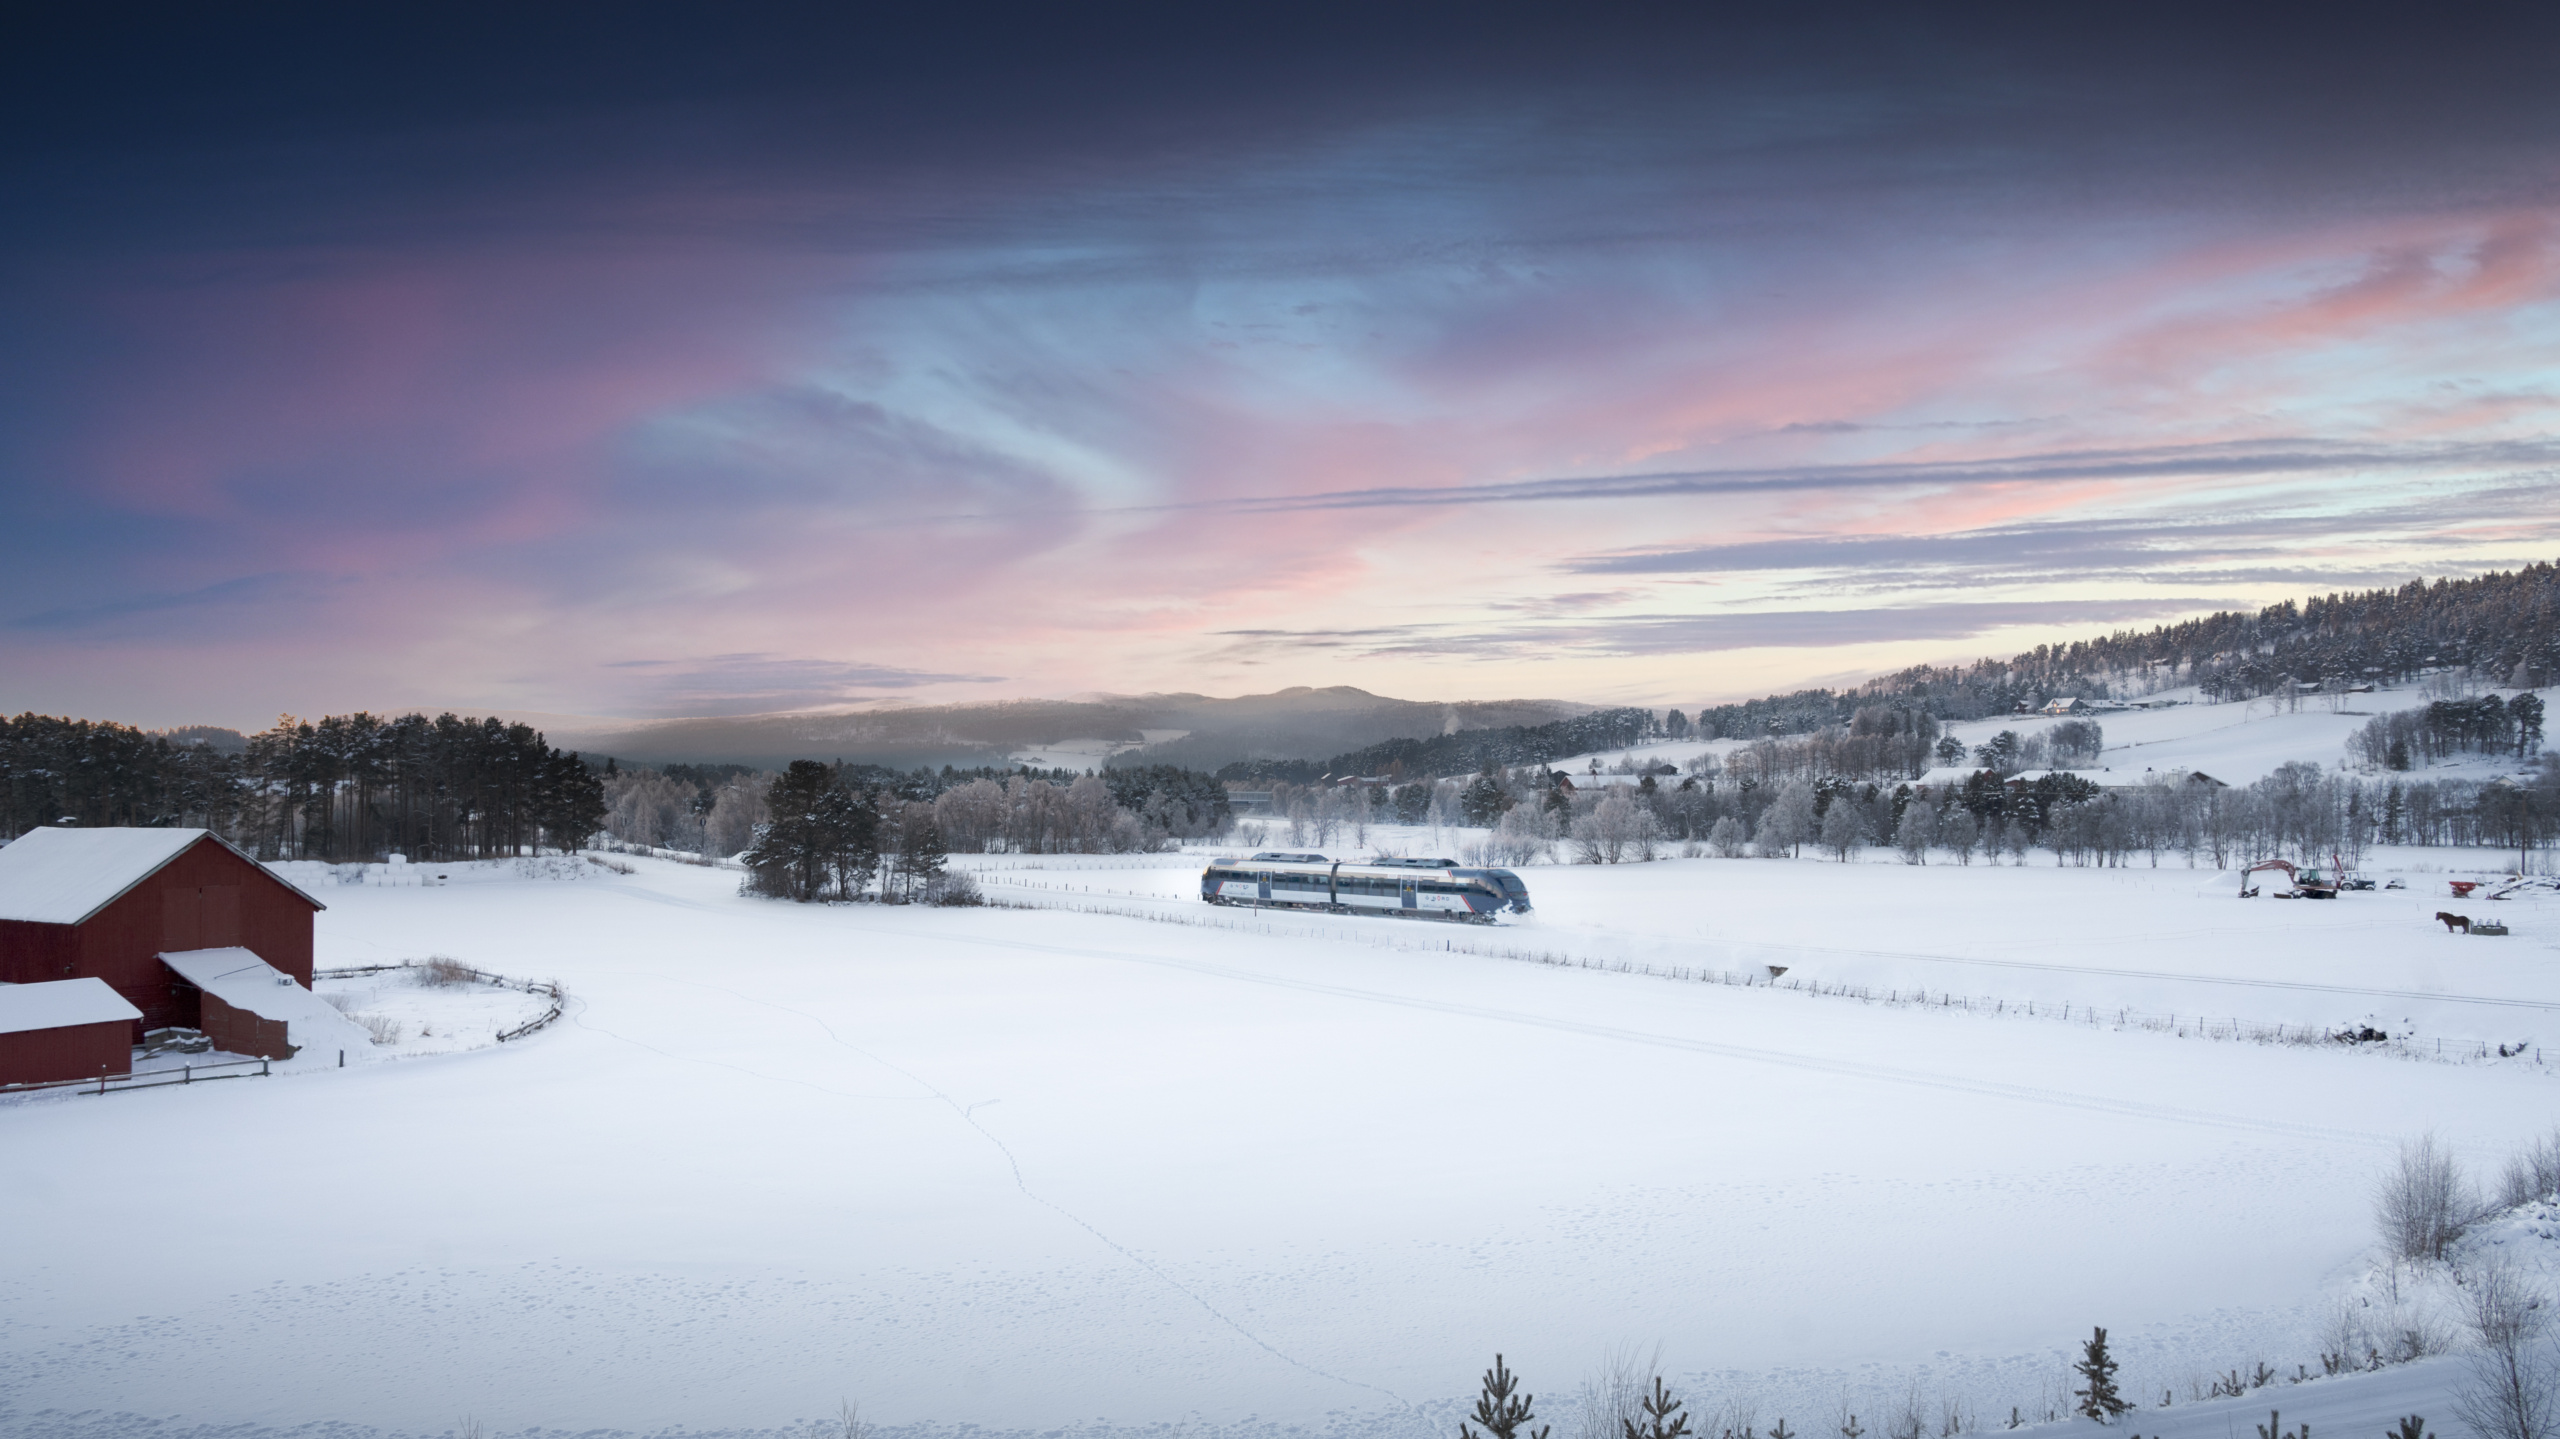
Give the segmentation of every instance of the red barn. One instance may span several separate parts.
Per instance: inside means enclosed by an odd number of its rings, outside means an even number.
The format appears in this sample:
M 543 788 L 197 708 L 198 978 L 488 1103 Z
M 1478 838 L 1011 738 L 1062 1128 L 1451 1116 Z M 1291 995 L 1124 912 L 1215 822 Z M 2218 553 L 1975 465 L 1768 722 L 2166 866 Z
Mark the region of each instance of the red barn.
M 200 829 L 116 828 L 47 828 L 29 832 L 0 849 L 0 983 L 28 984 L 82 977 L 99 978 L 142 1013 L 129 1027 L 135 1041 L 145 1029 L 201 1026 L 198 990 L 157 958 L 161 953 L 239 946 L 308 988 L 313 975 L 313 914 L 325 907 L 211 832 Z
M 94 1079 L 131 1073 L 131 1031 L 140 1013 L 100 979 L 82 978 L 0 986 L 0 1086 Z

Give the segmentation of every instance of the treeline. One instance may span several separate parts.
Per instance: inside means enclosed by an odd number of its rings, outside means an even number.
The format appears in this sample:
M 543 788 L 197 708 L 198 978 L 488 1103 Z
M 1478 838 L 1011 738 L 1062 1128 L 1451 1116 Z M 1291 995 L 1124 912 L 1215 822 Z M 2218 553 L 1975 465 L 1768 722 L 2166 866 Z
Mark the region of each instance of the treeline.
M 1744 738 L 1806 733 L 1849 722 L 1860 707 L 1881 703 L 1922 708 L 1944 721 L 1976 720 L 2063 697 L 2105 698 L 2172 685 L 2196 684 L 2207 699 L 2222 701 L 2363 685 L 2401 683 L 2430 670 L 2458 667 L 2512 688 L 2540 688 L 2560 680 L 2560 567 L 2541 562 L 2516 571 L 2285 602 L 2254 612 L 2228 611 L 2145 631 L 2128 630 L 1962 666 L 1914 666 L 1847 690 L 1811 689 L 1739 703 L 1703 707 L 1669 737 Z
M 1290 844 L 1364 843 L 1367 825 L 1394 822 L 1479 826 L 1490 833 L 1463 846 L 1467 858 L 1481 863 L 1524 864 L 1551 858 L 1601 863 L 1650 860 L 1672 851 L 1688 854 L 1796 856 L 1809 849 L 1844 860 L 1872 847 L 1893 847 L 1910 863 L 2026 861 L 2040 851 L 2059 864 L 2115 866 L 2175 860 L 2219 869 L 2275 857 L 2325 864 L 2333 852 L 2352 864 L 2373 844 L 2502 848 L 2515 851 L 2517 863 L 2560 842 L 2560 765 L 2545 765 L 2529 778 L 2486 781 L 2363 779 L 2298 761 L 2251 785 L 2234 787 L 2172 774 L 2129 787 L 2103 788 L 2084 774 L 2052 770 L 2027 781 L 1984 767 L 1959 783 L 1927 786 L 1798 772 L 1773 780 L 1741 750 L 1724 764 L 1705 757 L 1685 776 L 1643 774 L 1632 783 L 1597 784 L 1539 766 L 1487 772 L 1468 780 L 1289 791 L 1285 835 Z
M 1168 765 L 1136 766 L 1089 775 L 1066 769 L 926 768 L 895 770 L 870 764 L 825 764 L 834 784 L 883 813 L 898 805 L 925 805 L 952 849 L 964 852 L 1126 852 L 1225 833 L 1232 819 L 1227 791 L 1212 775 Z M 756 842 L 757 829 L 772 819 L 770 796 L 777 777 L 736 766 L 668 766 L 658 771 L 614 764 L 603 777 L 609 809 L 604 828 L 622 843 L 723 856 L 739 854 Z
M 1489 765 L 1544 764 L 1560 757 L 1624 747 L 1668 735 L 1649 709 L 1623 707 L 1595 711 L 1546 724 L 1466 730 L 1425 738 L 1392 740 L 1320 761 L 1264 760 L 1238 762 L 1219 769 L 1218 780 L 1307 785 L 1328 777 L 1383 777 L 1393 782 L 1469 774 Z
M 668 765 L 661 768 L 625 767 L 610 759 L 602 776 L 606 813 L 600 827 L 624 844 L 699 854 L 736 855 L 754 843 L 755 830 L 769 818 L 766 802 L 771 777 L 742 765 Z
M 26 714 L 0 723 L 0 832 L 9 838 L 41 824 L 203 827 L 215 831 L 261 859 L 367 860 L 395 851 L 426 861 L 470 859 L 576 846 L 594 832 L 605 813 L 602 781 L 577 755 L 553 749 L 529 726 L 451 715 L 384 718 L 361 712 L 309 722 L 286 716 L 232 753 L 208 743 L 181 743 L 120 724 Z
M 2544 737 L 2545 706 L 2538 696 L 2525 692 L 2503 700 L 2495 694 L 2432 702 L 2423 708 L 2373 716 L 2349 741 L 2349 750 L 2371 767 L 2402 772 L 2463 751 L 2530 757 Z
M 751 844 L 742 855 L 749 892 L 796 900 L 876 899 L 888 902 L 975 903 L 975 892 L 964 876 L 946 869 L 951 852 L 1120 853 L 1164 848 L 1181 840 L 1221 836 L 1232 822 L 1224 788 L 1211 776 L 1166 765 L 1070 777 L 1068 771 L 879 771 L 875 767 L 798 761 L 764 787 Z M 894 789 L 876 781 L 892 773 L 902 784 Z

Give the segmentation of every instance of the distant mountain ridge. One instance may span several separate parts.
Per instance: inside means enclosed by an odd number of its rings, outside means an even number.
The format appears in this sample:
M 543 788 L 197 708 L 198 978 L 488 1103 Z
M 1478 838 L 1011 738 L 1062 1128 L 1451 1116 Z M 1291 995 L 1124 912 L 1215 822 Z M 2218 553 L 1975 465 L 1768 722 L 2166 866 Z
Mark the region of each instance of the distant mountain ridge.
M 770 769 L 804 757 L 901 767 L 1003 763 L 1012 754 L 1083 740 L 1130 746 L 1114 762 L 1176 764 L 1204 770 L 1257 759 L 1292 759 L 1465 730 L 1543 724 L 1585 713 L 1593 706 L 1560 700 L 1419 701 L 1380 696 L 1349 686 L 1287 688 L 1270 694 L 1220 697 L 1186 693 L 1131 695 L 1094 694 L 1066 700 L 1031 700 L 639 722 L 550 714 L 537 717 L 552 745 L 644 764 L 741 763 Z M 1154 744 L 1143 743 L 1147 731 L 1180 733 Z

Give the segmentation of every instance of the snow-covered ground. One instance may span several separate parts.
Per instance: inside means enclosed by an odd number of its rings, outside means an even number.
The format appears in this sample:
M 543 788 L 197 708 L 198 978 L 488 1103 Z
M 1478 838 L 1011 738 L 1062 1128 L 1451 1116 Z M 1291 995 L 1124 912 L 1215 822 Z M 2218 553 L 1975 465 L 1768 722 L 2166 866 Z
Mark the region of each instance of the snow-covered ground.
M 319 978 L 314 991 L 374 1036 L 371 1058 L 451 1054 L 498 1044 L 498 1036 L 538 1019 L 550 1006 L 547 996 L 501 985 L 437 975 L 428 965 L 414 964 L 389 969 Z
M 875 1422 L 929 1431 L 1445 1435 L 1496 1348 L 1526 1373 L 1552 1419 L 1606 1345 L 1663 1343 L 1665 1367 L 1703 1408 L 1740 1396 L 1816 1435 L 1844 1396 L 1869 1417 L 1910 1389 L 1964 1400 L 1987 1426 L 2048 1399 L 2069 1345 L 2107 1324 L 2138 1395 L 2238 1366 L 2313 1364 L 2330 1303 L 2365 1280 L 2371 1186 L 2401 1139 L 2430 1129 L 2482 1168 L 2552 1124 L 2560 1081 L 2529 1060 L 2447 1063 L 2344 1048 L 2208 1042 L 2131 1029 L 1520 962 L 1477 951 L 1500 942 L 1632 959 L 1781 943 L 1806 968 L 1990 992 L 2157 1004 L 2209 990 L 2253 1018 L 2377 1011 L 2370 991 L 2462 990 L 2412 1005 L 2433 1026 L 2502 998 L 2524 1038 L 2556 1002 L 2546 910 L 2518 903 L 2509 940 L 2463 939 L 2427 929 L 2419 892 L 2309 905 L 2208 896 L 2209 873 L 1711 861 L 1530 871 L 1539 914 L 1515 929 L 1253 917 L 1173 899 L 1198 859 L 990 870 L 994 910 L 799 907 L 739 898 L 733 872 L 634 859 L 635 873 L 337 887 L 318 923 L 324 968 L 447 954 L 489 971 L 566 981 L 570 1016 L 524 1043 L 245 1083 L 0 1101 L 0 1390 L 0 1433 L 36 1436 L 447 1433 L 468 1413 L 493 1433 L 778 1431 L 856 1399 Z M 2442 1399 L 2442 1364 L 2302 1386 L 2271 1401 L 2342 1433 Z M 2223 1434 L 2269 1399 L 2146 1412 L 2140 1432 Z
M 1892 850 L 1867 850 L 1862 861 L 1678 858 L 1618 866 L 1538 865 L 1520 870 L 1536 910 L 1487 928 L 1208 907 L 1198 899 L 1200 855 L 964 857 L 990 895 L 1202 925 L 1277 929 L 1355 944 L 1425 943 L 1485 954 L 1760 975 L 1780 965 L 1788 982 L 2031 1005 L 2041 1019 L 2064 1007 L 2085 1023 L 2092 1009 L 2250 1026 L 2374 1027 L 2431 1044 L 2551 1045 L 2549 1061 L 2560 1069 L 2560 894 L 2536 889 L 2504 901 L 2452 899 L 2447 880 L 2507 875 L 2512 853 L 2415 848 L 2374 851 L 2362 872 L 2407 888 L 2350 893 L 2328 903 L 2239 898 L 2235 872 L 2189 868 L 2171 855 L 2157 869 L 1903 863 Z M 1372 850 L 1426 855 L 1464 846 L 1467 833 L 1371 826 Z M 2505 937 L 2456 934 L 2432 918 L 2443 909 L 2509 922 Z

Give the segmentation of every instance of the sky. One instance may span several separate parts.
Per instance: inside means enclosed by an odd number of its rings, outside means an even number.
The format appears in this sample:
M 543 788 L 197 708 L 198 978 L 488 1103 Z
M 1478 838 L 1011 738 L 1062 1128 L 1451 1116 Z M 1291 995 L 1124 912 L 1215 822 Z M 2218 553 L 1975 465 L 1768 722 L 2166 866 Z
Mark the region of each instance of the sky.
M 1431 7 L 690 8 L 275 5 L 17 15 L 0 73 L 0 707 L 167 726 L 424 706 L 642 718 L 1046 696 L 1348 684 L 1400 696 L 1690 705 L 1989 655 L 2222 609 L 2559 556 L 2560 12 L 2519 7 Z

